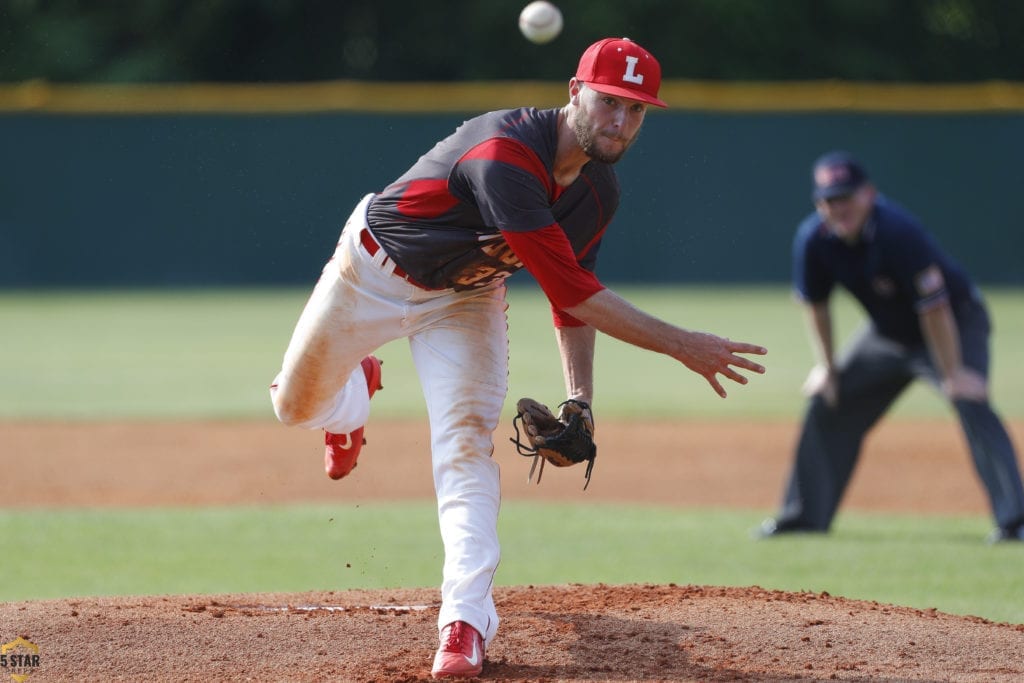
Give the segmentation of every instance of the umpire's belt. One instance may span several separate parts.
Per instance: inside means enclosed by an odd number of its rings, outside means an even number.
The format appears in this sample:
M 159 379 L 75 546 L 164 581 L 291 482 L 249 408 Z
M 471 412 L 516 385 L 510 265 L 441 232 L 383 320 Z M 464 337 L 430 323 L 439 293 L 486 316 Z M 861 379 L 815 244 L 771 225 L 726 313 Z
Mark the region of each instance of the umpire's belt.
M 390 268 L 393 275 L 403 279 L 417 287 L 424 289 L 429 289 L 412 279 L 395 261 L 385 254 L 384 258 L 381 262 L 381 268 L 386 269 Z M 360 232 L 360 242 L 369 255 L 372 257 L 383 248 L 376 240 L 368 228 L 363 227 Z

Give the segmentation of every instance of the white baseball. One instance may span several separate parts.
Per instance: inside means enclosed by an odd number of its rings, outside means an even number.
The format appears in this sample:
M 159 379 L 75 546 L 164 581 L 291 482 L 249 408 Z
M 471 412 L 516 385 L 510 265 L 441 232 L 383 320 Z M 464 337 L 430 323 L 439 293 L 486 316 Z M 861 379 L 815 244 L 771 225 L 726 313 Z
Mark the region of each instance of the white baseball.
M 519 16 L 519 27 L 524 36 L 533 43 L 540 44 L 548 43 L 558 36 L 563 27 L 563 19 L 561 11 L 553 4 L 545 0 L 535 0 L 524 7 Z

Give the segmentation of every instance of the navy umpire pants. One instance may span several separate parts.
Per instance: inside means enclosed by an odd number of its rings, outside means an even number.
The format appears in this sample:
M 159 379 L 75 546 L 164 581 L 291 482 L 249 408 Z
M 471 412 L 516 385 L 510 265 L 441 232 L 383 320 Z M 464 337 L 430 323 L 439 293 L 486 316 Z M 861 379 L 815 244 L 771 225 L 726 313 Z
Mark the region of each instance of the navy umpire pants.
M 854 339 L 838 360 L 839 394 L 837 406 L 830 408 L 820 395 L 812 397 L 807 408 L 795 458 L 777 524 L 781 527 L 818 531 L 828 530 L 851 477 L 867 433 L 914 379 L 922 378 L 939 387 L 940 377 L 925 346 L 907 346 L 884 337 L 869 324 Z M 1010 528 L 1024 521 L 1024 490 L 1013 445 L 1001 420 L 988 402 L 957 400 L 954 406 L 968 443 L 976 470 L 985 489 L 997 524 L 1003 528 Z M 988 377 L 990 321 L 983 303 L 979 300 L 962 303 L 955 311 L 965 365 Z

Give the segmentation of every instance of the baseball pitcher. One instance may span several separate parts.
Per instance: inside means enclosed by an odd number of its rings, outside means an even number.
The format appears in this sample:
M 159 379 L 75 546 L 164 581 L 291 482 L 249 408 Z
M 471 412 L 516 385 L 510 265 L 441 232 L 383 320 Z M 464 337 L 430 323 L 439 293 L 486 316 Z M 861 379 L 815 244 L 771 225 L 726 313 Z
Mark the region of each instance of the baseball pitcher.
M 330 475 L 350 473 L 361 448 L 371 394 L 381 387 L 380 362 L 371 353 L 390 340 L 407 337 L 427 406 L 439 524 L 445 552 L 439 620 L 440 644 L 431 670 L 435 677 L 468 677 L 481 673 L 486 648 L 497 632 L 498 618 L 492 596 L 493 577 L 499 561 L 497 522 L 500 498 L 498 464 L 492 459 L 493 439 L 508 387 L 508 345 L 504 280 L 525 267 L 549 298 L 566 380 L 567 398 L 590 409 L 593 397 L 593 356 L 596 330 L 675 359 L 705 378 L 719 395 L 726 396 L 718 375 L 745 385 L 740 369 L 761 373 L 764 367 L 739 354 L 765 354 L 765 348 L 678 327 L 642 312 L 603 286 L 593 272 L 603 238 L 619 205 L 619 187 L 613 166 L 635 140 L 649 106 L 666 106 L 658 97 L 661 76 L 659 62 L 635 41 L 608 38 L 587 48 L 568 87 L 568 103 L 554 110 L 524 108 L 489 112 L 468 120 L 424 154 L 404 174 L 382 190 L 364 197 L 349 216 L 338 244 L 300 318 L 271 391 L 276 414 L 285 424 L 326 431 L 326 467 Z

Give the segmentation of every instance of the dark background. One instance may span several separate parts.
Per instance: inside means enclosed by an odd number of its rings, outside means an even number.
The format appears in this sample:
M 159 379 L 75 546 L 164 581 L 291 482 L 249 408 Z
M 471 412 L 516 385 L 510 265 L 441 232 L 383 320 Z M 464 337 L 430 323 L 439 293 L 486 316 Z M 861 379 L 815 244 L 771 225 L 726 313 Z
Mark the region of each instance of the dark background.
M 666 79 L 738 81 L 886 82 L 894 85 L 1020 79 L 1024 56 L 1024 2 L 984 0 L 657 0 L 560 2 L 566 21 L 564 33 L 547 46 L 531 45 L 519 35 L 516 20 L 523 3 L 480 0 L 406 2 L 255 0 L 75 2 L 71 0 L 0 0 L 0 82 L 15 88 L 34 79 L 60 84 L 287 83 L 351 79 L 376 82 L 538 80 L 565 84 L 585 46 L 606 34 L 632 36 L 660 57 Z M 353 203 L 401 174 L 422 152 L 474 112 L 424 111 L 421 101 L 405 113 L 344 112 L 64 113 L 8 107 L 0 118 L 0 286 L 176 286 L 309 284 L 316 278 Z M 651 112 L 640 139 L 619 166 L 624 202 L 603 247 L 599 273 L 608 282 L 783 282 L 788 278 L 790 241 L 795 224 L 809 211 L 809 166 L 818 153 L 842 147 L 861 155 L 882 190 L 920 216 L 945 247 L 983 283 L 1024 285 L 1024 227 L 1014 201 L 1024 183 L 1024 112 L 1012 109 L 959 113 L 866 111 L 853 102 L 841 111 L 705 111 L 695 108 Z
M 657 53 L 667 78 L 746 80 L 840 79 L 893 82 L 950 82 L 995 79 L 1020 80 L 1024 73 L 1024 1 L 1003 0 L 561 0 L 566 29 L 557 40 L 545 46 L 528 46 L 518 33 L 516 18 L 525 1 L 483 0 L 1 0 L 0 5 L 0 82 L 39 78 L 59 82 L 259 82 L 352 79 L 397 81 L 424 80 L 565 79 L 582 49 L 601 36 L 629 36 Z

